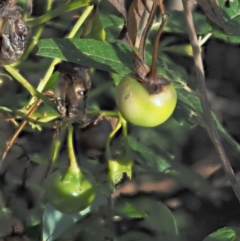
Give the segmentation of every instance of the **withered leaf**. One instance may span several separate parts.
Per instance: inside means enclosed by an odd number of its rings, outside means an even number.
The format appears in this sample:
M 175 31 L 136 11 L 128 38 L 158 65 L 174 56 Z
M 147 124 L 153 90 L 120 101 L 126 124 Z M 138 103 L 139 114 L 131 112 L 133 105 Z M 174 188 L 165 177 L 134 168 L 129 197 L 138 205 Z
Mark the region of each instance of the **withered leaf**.
M 126 0 L 108 0 L 123 16 L 126 22 L 127 18 L 127 7 Z
M 204 11 L 208 18 L 214 22 L 216 24 L 222 28 L 226 33 L 231 34 L 232 34 L 225 25 L 224 22 L 218 0 L 197 0 L 198 3 Z
M 139 27 L 142 18 L 143 12 L 144 14 L 145 7 L 142 2 L 142 0 L 133 0 L 132 4 L 130 6 L 127 16 L 127 27 L 129 36 L 133 45 L 135 45 L 135 43 Z

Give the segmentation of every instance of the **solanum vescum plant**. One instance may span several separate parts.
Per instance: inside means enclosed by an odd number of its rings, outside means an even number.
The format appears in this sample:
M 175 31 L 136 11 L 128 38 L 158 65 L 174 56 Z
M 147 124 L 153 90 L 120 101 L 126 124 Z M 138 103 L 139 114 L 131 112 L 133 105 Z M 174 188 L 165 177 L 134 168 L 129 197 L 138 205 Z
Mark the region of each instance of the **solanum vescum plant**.
M 227 91 L 234 83 L 231 73 L 238 73 L 238 56 L 240 4 L 238 0 L 184 0 L 180 1 L 146 0 L 110 0 L 28 1 L 0 0 L 0 61 L 1 65 L 0 126 L 1 159 L 0 170 L 0 236 L 3 240 L 16 239 L 43 240 L 104 240 L 119 241 L 123 240 L 208 241 L 239 240 L 239 225 L 240 196 L 238 175 L 239 167 L 235 159 L 240 151 L 238 129 L 228 128 L 229 119 L 235 117 L 239 122 L 238 105 L 238 95 Z M 226 50 L 235 49 L 231 53 L 214 59 L 217 54 L 224 52 L 218 48 L 220 42 Z M 216 97 L 210 103 L 207 96 L 218 96 L 219 92 L 226 98 L 219 103 Z M 232 77 L 223 81 L 214 77 L 223 73 Z M 214 106 L 226 106 L 222 118 Z M 219 68 L 215 68 L 219 62 L 224 65 Z M 206 84 L 206 77 L 212 83 Z

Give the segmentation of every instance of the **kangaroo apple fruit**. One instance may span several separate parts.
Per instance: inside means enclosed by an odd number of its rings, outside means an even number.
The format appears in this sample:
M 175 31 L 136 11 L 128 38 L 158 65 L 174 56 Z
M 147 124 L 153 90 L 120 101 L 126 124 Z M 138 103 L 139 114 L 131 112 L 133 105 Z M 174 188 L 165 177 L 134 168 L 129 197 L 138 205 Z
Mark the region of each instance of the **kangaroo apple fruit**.
M 48 200 L 54 208 L 63 213 L 75 213 L 85 209 L 92 203 L 95 197 L 96 193 L 96 184 L 94 179 L 91 174 L 81 170 L 72 170 L 70 167 L 66 172 L 58 170 L 51 174 L 48 178 L 46 184 L 46 193 Z
M 122 115 L 125 119 L 133 124 L 140 126 L 147 127 L 153 127 L 163 123 L 170 117 L 174 110 L 176 106 L 177 100 L 177 94 L 175 88 L 172 83 L 163 86 L 161 91 L 159 93 L 150 95 L 143 85 L 138 81 L 131 75 L 127 75 L 122 79 L 117 87 L 116 92 L 116 99 L 117 105 Z

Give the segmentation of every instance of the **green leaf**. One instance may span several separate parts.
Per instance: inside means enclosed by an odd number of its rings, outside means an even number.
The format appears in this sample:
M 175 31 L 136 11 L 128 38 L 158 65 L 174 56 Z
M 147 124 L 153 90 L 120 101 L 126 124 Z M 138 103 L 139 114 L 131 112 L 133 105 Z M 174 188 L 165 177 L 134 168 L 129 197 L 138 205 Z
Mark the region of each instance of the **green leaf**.
M 230 6 L 228 9 L 225 5 L 226 0 L 219 0 L 219 4 L 222 12 L 223 19 L 223 23 L 232 34 L 232 35 L 227 34 L 219 27 L 211 21 L 203 14 L 194 12 L 193 17 L 195 27 L 198 35 L 204 35 L 212 33 L 215 38 L 219 38 L 224 40 L 228 42 L 237 43 L 240 41 L 240 31 L 238 27 L 240 20 L 240 9 L 239 4 L 240 4 L 238 0 L 234 0 L 230 2 Z M 184 13 L 185 12 L 175 11 L 170 12 L 166 26 L 164 29 L 165 32 L 174 33 L 180 33 L 187 34 L 187 28 Z
M 116 27 L 120 29 L 123 26 L 124 22 L 123 18 L 121 18 L 115 15 L 109 14 L 100 14 L 100 17 L 103 28 L 112 27 L 110 26 L 115 26 L 116 29 Z
M 117 73 L 123 76 L 131 72 L 132 68 L 133 70 L 132 58 L 128 56 L 132 56 L 131 51 L 129 47 L 122 44 L 111 43 L 99 41 L 91 39 L 79 39 L 48 39 L 39 41 L 39 50 L 38 55 L 48 57 L 54 58 L 58 58 L 79 64 L 92 67 L 92 68 L 99 69 L 109 72 Z
M 107 34 L 107 40 L 110 41 L 114 41 L 116 39 L 120 32 L 123 26 L 124 22 L 123 18 L 121 18 L 111 14 L 100 14 L 100 17 L 102 25 L 105 30 Z
M 240 36 L 239 24 L 240 22 L 240 4 L 238 0 L 234 0 L 230 1 L 230 7 L 227 7 L 226 5 L 226 1 L 224 0 L 219 0 L 219 4 L 222 12 L 223 20 L 225 24 L 225 25 L 232 33 L 234 35 Z
M 206 237 L 203 241 L 240 241 L 240 229 L 238 228 L 225 227 L 220 229 Z
M 117 200 L 115 206 L 116 204 L 117 215 L 126 217 L 126 209 L 127 211 L 131 205 L 131 210 L 141 210 L 143 220 L 140 225 L 155 231 L 158 236 L 158 240 L 164 239 L 165 240 L 177 240 L 178 233 L 176 223 L 174 218 L 172 214 L 168 208 L 163 204 L 155 200 L 150 196 L 142 196 L 138 195 L 133 197 L 122 197 Z M 119 239 L 122 240 L 138 240 L 136 239 Z M 129 234 L 126 234 L 127 238 Z M 146 240 L 151 240 L 150 238 Z
M 123 201 L 119 201 L 118 204 L 115 209 L 115 213 L 122 216 L 122 217 L 129 218 L 145 218 L 149 215 L 146 212 L 141 209 L 136 208 L 135 206 L 131 204 L 131 202 L 124 201 L 124 198 Z
M 98 69 L 112 73 L 116 73 L 123 77 L 124 76 L 134 71 L 132 57 L 132 52 L 131 48 L 127 45 L 117 43 L 105 42 L 92 39 L 82 39 L 74 38 L 72 39 L 47 39 L 39 41 L 39 50 L 38 55 L 53 58 L 57 58 L 68 61 Z M 179 77 L 177 76 L 183 73 L 179 73 L 179 67 L 175 72 L 172 62 L 170 66 L 169 59 L 163 56 L 158 65 L 159 67 L 159 74 L 174 80 Z M 147 62 L 150 63 L 152 58 L 148 52 L 146 55 Z
M 227 33 L 231 33 L 229 29 L 226 27 L 224 22 L 223 19 L 220 9 L 218 0 L 197 0 L 197 2 L 201 7 L 205 13 L 208 18 L 220 27 Z
M 207 21 L 208 27 L 213 34 L 215 38 L 220 38 L 228 42 L 237 43 L 239 43 L 240 39 L 240 31 L 239 27 L 240 21 L 240 4 L 238 0 L 234 0 L 230 1 L 230 5 L 228 8 L 226 5 L 226 1 L 224 0 L 217 0 L 219 1 L 219 5 L 221 9 L 223 20 L 224 26 L 226 26 L 228 30 L 232 33 L 232 35 L 226 34 L 222 29 L 218 27 L 210 21 Z

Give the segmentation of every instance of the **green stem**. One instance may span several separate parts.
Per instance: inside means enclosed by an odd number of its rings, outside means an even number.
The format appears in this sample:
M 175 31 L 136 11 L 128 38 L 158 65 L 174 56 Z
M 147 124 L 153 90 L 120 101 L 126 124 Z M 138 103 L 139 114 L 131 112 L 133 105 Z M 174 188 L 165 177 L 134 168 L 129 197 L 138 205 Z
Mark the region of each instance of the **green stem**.
M 94 110 L 90 110 L 86 112 L 88 113 L 86 114 L 93 115 L 101 115 L 107 117 L 114 117 L 118 118 L 119 116 L 119 112 L 117 111 L 108 111 Z
M 127 122 L 120 114 L 120 120 L 122 124 L 123 135 L 124 141 L 125 154 L 127 158 L 127 160 L 130 160 L 131 159 L 130 154 L 130 150 L 128 142 L 128 138 L 126 137 L 128 137 L 127 126 Z
M 81 172 L 81 171 L 77 162 L 77 161 L 74 148 L 73 141 L 73 128 L 71 124 L 69 122 L 68 128 L 68 132 L 67 143 L 68 153 L 70 161 L 69 170 L 72 172 Z
M 51 158 L 49 161 L 46 173 L 46 179 L 48 176 L 50 172 L 51 174 L 51 170 L 53 165 L 56 161 L 59 155 L 60 148 L 66 133 L 66 128 L 58 128 L 55 133 L 54 135 L 52 151 Z M 60 130 L 60 134 L 59 132 Z
M 79 29 L 82 25 L 91 12 L 94 6 L 92 5 L 90 6 L 88 6 L 82 14 L 74 26 L 71 31 L 66 37 L 67 38 L 71 38 L 75 37 L 75 36 Z
M 53 59 L 53 60 L 48 69 L 43 79 L 42 78 L 37 88 L 38 91 L 41 92 L 45 89 L 44 88 L 46 85 L 48 81 L 52 75 L 54 70 L 55 65 L 61 62 L 61 60 L 59 59 Z M 30 104 L 32 103 L 31 101 Z
M 61 142 L 61 141 L 57 139 L 54 144 L 53 149 L 51 161 L 52 164 L 57 160 L 59 153 Z
M 112 159 L 110 148 L 110 144 L 112 139 L 120 128 L 122 127 L 122 121 L 119 119 L 117 124 L 113 131 L 109 134 L 106 144 L 106 155 L 107 159 Z
M 66 37 L 67 38 L 73 38 L 77 32 L 78 30 L 86 19 L 92 10 L 93 8 L 93 6 L 88 6 L 82 14 L 81 16 L 76 23 L 70 32 Z M 38 91 L 41 92 L 43 91 L 50 77 L 51 77 L 54 70 L 55 65 L 61 61 L 62 60 L 58 59 L 55 58 L 50 65 L 44 77 L 40 82 L 37 88 Z M 29 104 L 32 104 L 34 101 L 34 99 L 32 97 Z
M 28 90 L 31 95 L 36 95 L 37 92 L 35 88 L 20 74 L 16 69 L 11 66 L 7 65 L 4 66 L 4 67 L 6 71 L 8 71 L 24 88 Z
M 201 47 L 212 35 L 212 33 L 209 33 L 203 37 L 199 42 L 199 46 Z
M 2 106 L 0 106 L 0 110 L 11 116 L 8 118 L 1 118 L 1 120 L 12 119 L 16 120 L 21 119 L 25 119 L 31 124 L 37 125 L 38 124 L 42 126 L 48 127 L 52 128 L 52 123 L 48 123 L 54 120 L 60 116 L 54 113 L 51 115 L 45 117 L 41 117 L 44 116 L 44 113 L 39 117 L 33 114 L 31 117 L 26 117 L 27 115 L 27 113 L 23 111 L 19 110 L 14 111 L 6 107 Z
M 31 28 L 46 22 L 58 16 L 73 10 L 77 9 L 81 7 L 87 6 L 89 3 L 89 1 L 87 1 L 83 3 L 83 1 L 79 1 L 75 2 L 69 2 L 65 4 L 64 4 L 57 8 L 53 10 L 48 12 L 41 16 L 32 20 L 29 20 L 27 23 L 30 28 Z
M 45 96 L 37 90 L 21 75 L 16 69 L 9 65 L 5 65 L 4 67 L 6 71 L 10 73 L 25 89 L 27 89 L 32 96 L 36 96 L 37 98 L 41 99 L 52 108 L 55 110 L 55 105 Z

